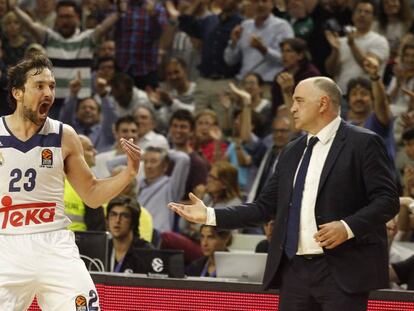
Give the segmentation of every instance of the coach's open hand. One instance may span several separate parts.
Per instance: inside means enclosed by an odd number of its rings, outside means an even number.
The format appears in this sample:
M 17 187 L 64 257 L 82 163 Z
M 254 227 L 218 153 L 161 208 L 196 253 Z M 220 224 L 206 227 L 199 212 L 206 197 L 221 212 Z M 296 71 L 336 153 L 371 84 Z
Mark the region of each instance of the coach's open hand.
M 319 226 L 320 230 L 314 235 L 315 240 L 319 245 L 320 247 L 324 247 L 328 249 L 332 249 L 346 241 L 348 237 L 347 231 L 344 224 L 340 221 L 334 221 L 329 223 L 323 224 Z
M 207 209 L 202 200 L 201 200 L 192 193 L 190 191 L 189 198 L 193 204 L 183 205 L 185 204 L 180 204 L 172 202 L 168 204 L 168 207 L 182 217 L 191 222 L 205 224 L 207 219 Z

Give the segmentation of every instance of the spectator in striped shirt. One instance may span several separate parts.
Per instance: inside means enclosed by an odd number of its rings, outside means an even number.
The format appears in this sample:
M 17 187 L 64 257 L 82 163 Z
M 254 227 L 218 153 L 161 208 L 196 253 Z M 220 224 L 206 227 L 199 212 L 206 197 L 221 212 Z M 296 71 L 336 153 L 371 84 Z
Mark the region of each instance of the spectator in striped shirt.
M 60 0 L 56 6 L 56 13 L 57 15 L 54 29 L 49 28 L 39 23 L 33 21 L 30 16 L 17 6 L 14 0 L 9 0 L 9 6 L 16 14 L 22 22 L 34 36 L 36 40 L 46 48 L 47 54 L 54 66 L 54 73 L 56 81 L 56 97 L 55 102 L 49 114 L 51 118 L 58 118 L 65 97 L 69 95 L 69 82 L 76 78 L 77 72 L 80 71 L 83 78 L 81 89 L 78 96 L 82 98 L 91 96 L 91 68 L 94 49 L 96 44 L 103 35 L 107 33 L 116 22 L 120 16 L 122 11 L 126 11 L 126 0 L 120 0 L 120 10 L 110 15 L 100 24 L 96 28 L 83 31 L 79 31 L 81 11 L 75 1 L 69 0 Z

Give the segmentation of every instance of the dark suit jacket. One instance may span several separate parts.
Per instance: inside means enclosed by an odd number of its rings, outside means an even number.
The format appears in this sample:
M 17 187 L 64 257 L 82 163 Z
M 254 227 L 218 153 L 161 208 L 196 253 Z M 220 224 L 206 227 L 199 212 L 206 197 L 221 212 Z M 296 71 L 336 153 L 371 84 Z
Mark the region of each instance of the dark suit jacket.
M 388 262 L 387 241 L 385 223 L 397 213 L 399 208 L 399 200 L 394 180 L 392 176 L 391 162 L 388 156 L 382 139 L 371 131 L 341 122 L 324 165 L 319 183 L 315 209 L 315 216 L 317 225 L 339 220 L 344 220 L 356 236 L 331 250 L 323 249 L 334 278 L 343 290 L 350 293 L 367 292 L 373 289 L 388 287 Z M 284 250 L 286 236 L 288 213 L 295 173 L 306 145 L 306 135 L 290 143 L 281 154 L 276 170 L 257 200 L 253 203 L 216 210 L 217 226 L 228 228 L 257 225 L 265 222 L 276 215 L 273 233 L 271 240 L 263 284 L 264 289 L 278 286 L 279 280 L 278 270 Z

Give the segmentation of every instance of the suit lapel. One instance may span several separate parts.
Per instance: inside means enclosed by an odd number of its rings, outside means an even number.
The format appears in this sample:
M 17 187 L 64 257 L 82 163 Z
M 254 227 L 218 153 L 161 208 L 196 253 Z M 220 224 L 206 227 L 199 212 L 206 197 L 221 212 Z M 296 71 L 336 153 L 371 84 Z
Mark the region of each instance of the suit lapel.
M 345 140 L 347 133 L 348 127 L 344 121 L 341 121 L 340 127 L 339 127 L 335 137 L 328 154 L 322 171 L 319 183 L 317 195 L 318 196 L 327 178 L 341 151 L 345 144 Z

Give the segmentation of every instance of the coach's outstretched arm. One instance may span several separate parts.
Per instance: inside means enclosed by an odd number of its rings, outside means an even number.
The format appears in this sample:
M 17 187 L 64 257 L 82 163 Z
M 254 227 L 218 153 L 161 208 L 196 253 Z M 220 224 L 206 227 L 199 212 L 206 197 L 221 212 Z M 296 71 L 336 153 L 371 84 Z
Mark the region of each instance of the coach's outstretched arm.
M 132 142 L 125 139 L 121 139 L 121 145 L 123 150 L 128 157 L 127 167 L 118 174 L 112 177 L 103 179 L 97 179 L 92 173 L 84 159 L 81 144 L 77 134 L 70 126 L 64 124 L 62 143 L 62 147 L 65 166 L 65 172 L 70 183 L 82 199 L 89 207 L 96 208 L 109 201 L 123 190 L 138 173 L 141 151 L 139 147 Z
M 182 217 L 191 222 L 203 224 L 207 223 L 207 208 L 201 199 L 200 199 L 192 193 L 190 191 L 189 196 L 192 204 L 181 204 L 172 202 L 168 204 L 168 207 Z

